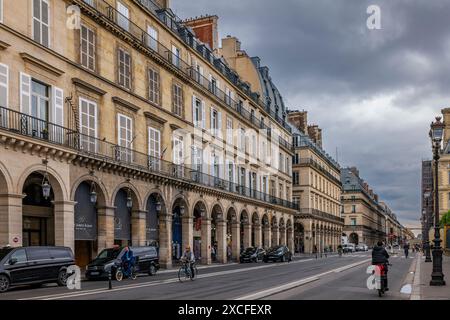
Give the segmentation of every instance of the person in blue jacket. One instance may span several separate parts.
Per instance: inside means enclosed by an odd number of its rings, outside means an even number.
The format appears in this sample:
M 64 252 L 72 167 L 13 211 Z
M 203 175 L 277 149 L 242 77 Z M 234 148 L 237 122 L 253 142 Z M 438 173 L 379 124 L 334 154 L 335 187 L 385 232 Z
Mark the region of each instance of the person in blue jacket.
M 124 273 L 126 276 L 130 276 L 131 275 L 131 271 L 134 264 L 134 259 L 133 252 L 128 246 L 124 248 L 125 251 L 121 258 L 123 267 Z

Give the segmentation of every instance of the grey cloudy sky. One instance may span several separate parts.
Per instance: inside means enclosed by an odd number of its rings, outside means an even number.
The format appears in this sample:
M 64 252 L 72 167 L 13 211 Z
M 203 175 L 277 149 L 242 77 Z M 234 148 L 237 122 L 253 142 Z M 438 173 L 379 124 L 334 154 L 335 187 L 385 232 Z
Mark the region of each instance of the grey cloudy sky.
M 430 157 L 430 144 L 428 138 L 429 125 L 435 115 L 450 102 L 450 29 L 448 25 L 450 10 L 450 0 L 370 0 L 284 0 L 280 1 L 258 0 L 197 0 L 193 1 L 171 0 L 174 13 L 183 18 L 216 13 L 219 17 L 220 38 L 230 35 L 238 37 L 248 54 L 260 56 L 262 64 L 269 66 L 271 74 L 289 109 L 308 109 L 309 122 L 320 124 L 324 131 L 324 148 L 334 156 L 338 147 L 339 161 L 342 166 L 355 165 L 360 169 L 360 174 L 391 207 L 405 225 L 417 224 L 420 213 L 420 179 L 421 159 Z M 367 7 L 374 4 L 381 8 L 381 30 L 370 30 L 366 27 Z

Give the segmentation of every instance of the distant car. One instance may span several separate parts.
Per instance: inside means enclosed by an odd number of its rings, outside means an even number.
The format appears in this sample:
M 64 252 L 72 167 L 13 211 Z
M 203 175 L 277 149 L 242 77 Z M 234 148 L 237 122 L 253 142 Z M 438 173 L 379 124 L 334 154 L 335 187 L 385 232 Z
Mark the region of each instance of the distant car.
M 349 243 L 348 244 L 344 244 L 343 247 L 343 252 L 346 253 L 352 253 L 356 251 L 355 244 Z
M 368 251 L 368 246 L 365 244 L 361 243 L 362 244 L 358 244 L 356 247 L 356 251 Z
M 13 248 L 9 247 L 0 249 L 0 292 L 6 292 L 11 286 L 20 285 L 30 285 L 39 286 L 44 283 L 50 283 L 55 282 L 60 286 L 65 286 L 67 281 L 67 267 L 75 265 L 73 253 L 71 249 L 67 247 L 60 247 L 34 246 L 32 247 L 21 247 Z
M 269 249 L 267 251 L 264 256 L 263 261 L 267 263 L 267 262 L 272 261 L 277 261 L 284 262 L 288 261 L 288 262 L 292 261 L 292 254 L 289 249 L 286 246 L 282 245 L 280 246 L 276 246 Z
M 263 248 L 249 247 L 242 252 L 240 256 L 240 261 L 241 263 L 250 262 L 255 262 L 262 261 L 266 252 Z
M 98 256 L 93 261 L 87 265 L 85 275 L 87 280 L 102 279 L 109 277 L 109 271 L 113 279 L 117 270 L 121 263 L 121 258 L 125 252 L 123 247 L 115 247 L 113 248 L 109 248 L 102 250 Z M 135 263 L 136 273 L 145 273 L 153 276 L 160 268 L 158 254 L 155 247 L 149 246 L 151 247 L 130 247 L 136 260 Z

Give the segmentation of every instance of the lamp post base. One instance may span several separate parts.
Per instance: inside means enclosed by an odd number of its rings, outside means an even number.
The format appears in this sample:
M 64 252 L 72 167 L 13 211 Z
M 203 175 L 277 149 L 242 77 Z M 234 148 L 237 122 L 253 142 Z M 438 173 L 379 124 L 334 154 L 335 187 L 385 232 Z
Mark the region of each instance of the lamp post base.
M 434 249 L 432 253 L 433 255 L 433 269 L 432 276 L 431 274 L 432 279 L 430 282 L 430 286 L 442 286 L 446 285 L 445 281 L 444 280 L 444 275 L 442 271 L 442 256 L 443 252 L 441 248 L 439 247 Z

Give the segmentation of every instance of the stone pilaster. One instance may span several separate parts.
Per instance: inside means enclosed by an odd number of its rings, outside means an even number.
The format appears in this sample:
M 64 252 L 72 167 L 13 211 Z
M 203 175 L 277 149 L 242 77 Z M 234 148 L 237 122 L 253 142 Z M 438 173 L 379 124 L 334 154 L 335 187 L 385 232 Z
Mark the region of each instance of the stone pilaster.
M 189 216 L 183 216 L 182 219 L 182 245 L 181 252 L 183 252 L 186 247 L 186 246 L 190 246 L 191 250 L 193 250 L 193 217 Z
M 244 236 L 243 243 L 244 249 L 250 247 L 251 245 L 251 224 L 249 223 L 244 223 Z
M 279 243 L 279 231 L 278 227 L 273 227 L 271 228 L 272 230 L 272 246 L 277 246 Z
M 239 261 L 240 251 L 240 223 L 237 221 L 233 221 L 232 224 L 232 258 L 237 261 L 238 259 Z
M 255 240 L 255 246 L 258 247 L 262 247 L 262 239 L 261 230 L 261 226 L 260 224 L 256 224 L 255 226 L 254 224 L 255 232 L 254 230 Z
M 131 219 L 132 245 L 135 246 L 145 246 L 146 242 L 146 215 L 147 211 L 135 210 L 133 210 L 132 213 Z
M 74 208 L 75 202 L 71 201 L 54 201 L 54 208 L 55 230 L 55 246 L 61 246 L 70 247 L 73 252 L 75 248 L 74 231 Z
M 159 237 L 159 255 L 160 263 L 163 267 L 168 268 L 172 268 L 172 215 L 168 214 L 160 214 L 159 221 L 159 228 L 160 232 Z
M 271 245 L 271 230 L 269 225 L 263 227 L 264 237 L 264 242 L 263 246 L 266 248 L 269 248 Z
M 211 218 L 205 218 L 202 218 L 201 233 L 201 263 L 204 264 L 211 264 Z
M 115 207 L 100 207 L 97 209 L 98 219 L 98 253 L 104 249 L 112 247 L 114 244 L 114 221 Z
M 216 231 L 217 235 L 217 258 L 219 263 L 226 263 L 227 261 L 227 253 L 226 232 L 226 221 L 222 219 L 221 219 L 217 221 L 217 227 Z
M 21 194 L 2 194 L 0 197 L 0 247 L 10 244 L 13 248 L 14 247 L 22 246 L 22 228 L 23 230 L 22 223 L 22 200 L 24 196 Z

